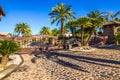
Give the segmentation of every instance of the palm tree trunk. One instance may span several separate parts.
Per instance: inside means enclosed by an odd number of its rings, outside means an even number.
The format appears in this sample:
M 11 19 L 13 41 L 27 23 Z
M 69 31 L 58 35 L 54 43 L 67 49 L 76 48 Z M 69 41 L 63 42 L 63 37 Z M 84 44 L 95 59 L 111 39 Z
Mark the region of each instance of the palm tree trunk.
M 64 19 L 61 19 L 61 31 L 63 37 L 64 34 Z
M 85 43 L 85 45 L 89 45 L 88 44 L 92 35 L 95 30 L 95 27 L 93 26 L 89 36 L 88 37 Z
M 80 29 L 78 33 L 79 37 L 81 37 L 81 31 Z
M 73 37 L 75 37 L 76 28 L 73 28 Z
M 84 28 L 85 27 L 81 26 L 81 46 L 84 46 Z
M 61 22 L 61 34 L 62 32 L 61 36 L 63 37 L 62 40 L 62 45 L 64 49 L 65 42 L 64 35 L 64 19 L 62 17 Z
M 22 43 L 22 47 L 24 44 L 23 39 L 24 35 L 22 31 L 22 38 L 21 36 Z
M 4 55 L 2 58 L 2 59 L 1 63 L 0 68 L 5 68 L 6 65 L 8 61 L 9 57 L 8 55 Z

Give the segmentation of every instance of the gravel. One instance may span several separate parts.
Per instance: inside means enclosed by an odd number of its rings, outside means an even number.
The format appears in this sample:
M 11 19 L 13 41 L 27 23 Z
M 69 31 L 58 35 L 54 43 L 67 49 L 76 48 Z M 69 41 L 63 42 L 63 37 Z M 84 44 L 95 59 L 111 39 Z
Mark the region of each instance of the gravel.
M 120 50 L 110 49 L 112 50 L 106 49 L 96 49 L 95 51 L 91 52 L 78 52 L 66 51 L 48 52 L 39 54 L 39 57 L 35 57 L 34 55 L 24 54 L 22 54 L 22 55 L 25 60 L 24 64 L 16 71 L 11 74 L 11 75 L 4 79 L 5 80 L 120 80 Z

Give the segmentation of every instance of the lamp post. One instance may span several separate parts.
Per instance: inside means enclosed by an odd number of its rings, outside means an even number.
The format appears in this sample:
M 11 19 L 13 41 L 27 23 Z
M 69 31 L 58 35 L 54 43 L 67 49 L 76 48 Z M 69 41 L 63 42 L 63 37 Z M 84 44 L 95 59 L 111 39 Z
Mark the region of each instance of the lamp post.
M 0 7 L 0 21 L 2 18 L 2 16 L 5 16 L 5 12 L 3 10 L 1 6 Z

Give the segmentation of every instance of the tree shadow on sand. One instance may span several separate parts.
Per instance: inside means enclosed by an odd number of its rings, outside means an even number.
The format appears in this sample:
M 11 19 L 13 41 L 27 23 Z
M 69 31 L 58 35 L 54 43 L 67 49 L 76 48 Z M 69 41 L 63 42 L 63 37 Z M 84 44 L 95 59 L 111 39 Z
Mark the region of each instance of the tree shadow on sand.
M 96 58 L 88 57 L 75 55 L 71 54 L 67 54 L 55 52 L 44 52 L 46 53 L 41 53 L 38 55 L 43 55 L 48 59 L 57 63 L 63 66 L 78 70 L 86 72 L 89 72 L 87 70 L 83 70 L 85 69 L 79 66 L 79 65 L 68 62 L 65 61 L 58 58 L 59 57 L 61 57 L 70 58 L 74 60 L 83 62 L 97 65 L 103 66 L 116 68 L 120 68 L 120 67 L 117 67 L 120 66 L 120 61 L 111 60 Z M 113 65 L 110 64 L 115 64 L 114 67 Z M 119 65 L 117 66 L 115 66 L 115 65 Z
M 109 49 L 116 50 L 120 50 L 120 45 L 100 45 L 96 46 L 91 46 L 99 49 L 106 49 L 111 50 Z
M 75 64 L 73 64 L 69 62 L 67 62 L 57 58 L 57 60 L 51 60 L 63 66 L 71 68 L 77 70 L 85 72 L 87 72 L 89 71 L 85 70 L 81 67 Z

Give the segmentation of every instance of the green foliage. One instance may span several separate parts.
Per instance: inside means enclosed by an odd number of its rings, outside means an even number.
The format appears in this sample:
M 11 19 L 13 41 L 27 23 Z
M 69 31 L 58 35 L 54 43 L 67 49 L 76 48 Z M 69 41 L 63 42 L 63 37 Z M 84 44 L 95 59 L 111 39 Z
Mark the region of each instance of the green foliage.
M 15 42 L 14 41 L 4 40 L 5 41 L 0 41 L 0 54 L 4 56 L 4 55 L 8 55 L 12 54 L 17 51 L 21 50 L 19 45 Z
M 51 19 L 52 18 L 53 19 L 51 23 L 52 24 L 56 21 L 58 21 L 57 26 L 59 23 L 60 21 L 61 23 L 61 19 L 67 20 L 68 18 L 70 20 L 76 17 L 72 16 L 76 13 L 71 11 L 72 9 L 72 7 L 67 5 L 63 3 L 59 3 L 54 7 L 53 6 L 52 11 L 49 15 Z
M 42 34 L 48 35 L 52 34 L 52 33 L 49 27 L 45 26 L 43 26 L 39 33 Z
M 104 13 L 98 10 L 94 11 L 92 11 L 86 15 L 90 18 L 92 25 L 93 26 L 98 27 L 102 27 L 103 22 L 104 20 L 103 15 Z
M 77 27 L 77 25 L 76 21 L 71 20 L 67 22 L 66 25 L 68 27 L 75 27 L 73 28 Z
M 118 27 L 117 32 L 120 32 L 120 28 L 119 29 Z
M 55 36 L 59 36 L 60 34 L 60 30 L 59 30 L 56 28 L 55 27 L 52 31 L 52 35 Z
M 61 25 L 61 30 L 62 36 L 65 32 L 64 31 L 64 22 L 68 20 L 71 20 L 75 18 L 74 14 L 76 13 L 71 11 L 72 9 L 72 7 L 67 5 L 63 3 L 59 3 L 54 7 L 53 6 L 52 11 L 53 12 L 49 13 L 49 16 L 52 20 L 51 24 L 55 23 L 56 21 L 58 26 L 59 22 Z
M 102 35 L 103 34 L 100 30 L 98 33 L 97 31 L 98 35 Z
M 92 25 L 90 21 L 90 18 L 86 17 L 81 17 L 77 19 L 76 24 L 77 26 L 82 27 L 80 26 L 89 27 Z
M 115 21 L 119 21 L 120 23 L 120 18 L 115 18 Z
M 120 10 L 115 13 L 111 12 L 105 12 L 103 13 L 107 15 L 105 16 L 107 19 L 110 18 L 109 21 L 112 21 L 110 20 L 115 21 L 120 21 L 120 19 L 116 17 L 119 15 L 120 15 Z
M 118 45 L 120 42 L 120 32 L 118 32 L 115 37 L 115 41 Z
M 14 30 L 14 32 L 22 35 L 23 36 L 31 36 L 32 34 L 32 32 L 28 24 L 24 23 L 18 23 L 20 24 L 16 24 L 16 26 Z

